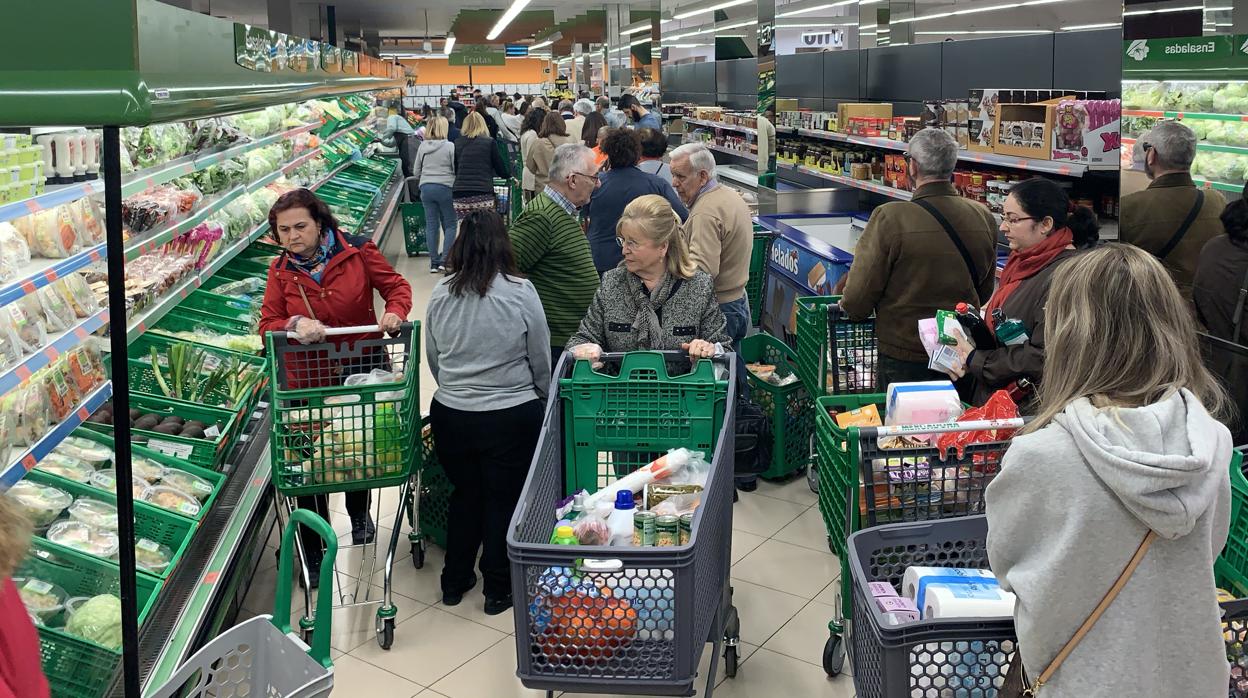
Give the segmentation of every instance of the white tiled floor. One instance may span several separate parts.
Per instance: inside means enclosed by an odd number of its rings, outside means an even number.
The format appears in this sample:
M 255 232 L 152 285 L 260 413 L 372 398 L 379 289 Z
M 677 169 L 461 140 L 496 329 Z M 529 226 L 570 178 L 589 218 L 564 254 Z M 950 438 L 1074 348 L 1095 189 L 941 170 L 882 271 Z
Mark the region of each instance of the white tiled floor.
M 714 695 L 724 698 L 785 696 L 847 698 L 854 695 L 852 680 L 847 674 L 829 680 L 820 665 L 829 620 L 834 614 L 840 566 L 829 550 L 816 502 L 803 477 L 786 483 L 762 483 L 756 493 L 743 494 L 733 513 L 732 549 L 734 600 L 741 616 L 740 670 L 734 679 L 725 679 L 721 661 Z M 404 535 L 400 540 L 393 578 L 395 601 L 399 609 L 393 649 L 382 651 L 373 636 L 374 607 L 335 610 L 330 640 L 334 651 L 337 694 L 401 698 L 502 698 L 544 696 L 542 692 L 525 689 L 515 676 L 516 651 L 512 613 L 491 617 L 483 615 L 480 585 L 453 609 L 441 605 L 438 578 L 442 563 L 441 551 L 431 546 L 424 569 L 414 570 Z M 409 259 L 402 254 L 402 230 L 393 230 L 385 251 L 415 288 L 414 319 L 422 318 L 428 295 L 440 276 L 429 275 L 427 257 Z M 249 615 L 271 610 L 276 573 L 274 557 L 267 555 L 244 603 Z M 335 529 L 341 535 L 349 531 L 340 496 L 331 499 Z M 426 409 L 436 388 L 422 359 L 422 406 Z M 358 559 L 342 556 L 338 566 L 348 573 L 358 575 Z M 396 491 L 382 493 L 383 512 L 397 510 Z M 382 536 L 389 536 L 394 514 L 380 520 Z M 706 645 L 699 676 L 709 671 L 710 645 Z M 338 585 L 351 590 L 355 583 L 344 575 Z M 294 606 L 302 610 L 303 596 L 296 592 Z M 374 585 L 382 582 L 380 571 L 371 578 Z M 704 678 L 696 684 L 702 696 Z

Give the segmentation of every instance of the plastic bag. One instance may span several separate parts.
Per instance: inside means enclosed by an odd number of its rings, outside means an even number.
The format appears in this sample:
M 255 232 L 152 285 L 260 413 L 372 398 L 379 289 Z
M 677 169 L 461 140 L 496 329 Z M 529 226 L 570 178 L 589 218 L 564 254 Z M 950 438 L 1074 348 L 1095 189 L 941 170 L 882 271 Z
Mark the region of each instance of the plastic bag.
M 47 367 L 43 372 L 44 378 L 42 384 L 46 392 L 52 421 L 59 422 L 67 417 L 81 399 L 77 386 L 72 382 L 67 375 L 64 362 L 59 361 Z
M 79 346 L 70 351 L 66 357 L 66 364 L 68 371 L 68 376 L 80 393 L 84 395 L 105 380 L 105 371 L 100 357 L 93 347 Z
M 0 331 L 8 340 L 8 355 L 15 361 L 26 355 L 36 351 L 47 343 L 46 331 L 42 317 L 32 315 L 22 308 L 22 304 L 18 302 L 0 309 Z
M 1014 435 L 1016 429 L 986 429 L 972 431 L 950 432 L 939 435 L 936 444 L 941 453 L 945 454 L 951 448 L 956 449 L 958 459 L 964 458 L 966 446 L 971 444 L 1007 441 Z M 983 406 L 967 409 L 956 421 L 960 422 L 1009 419 L 1019 418 L 1018 408 L 1005 390 L 997 390 Z M 1001 453 L 995 454 L 975 454 L 974 461 L 977 469 L 987 465 L 998 465 Z
M 392 383 L 400 383 L 403 379 L 403 374 L 374 368 L 367 374 L 354 374 L 347 377 L 343 382 L 344 386 L 378 385 Z M 375 397 L 377 401 L 392 401 L 401 399 L 403 395 L 402 391 L 378 392 Z
M 84 246 L 92 246 L 105 240 L 106 232 L 95 201 L 90 197 L 84 197 L 67 205 L 71 220 L 79 241 Z
M 18 446 L 29 446 L 43 436 L 49 426 L 50 415 L 42 375 L 37 375 L 24 385 L 9 391 L 0 401 L 0 414 L 3 414 L 9 426 L 11 443 Z
M 98 300 L 83 275 L 76 273 L 71 273 L 53 285 L 61 285 L 65 295 L 78 318 L 85 318 L 99 311 Z
M 22 266 L 29 264 L 31 258 L 30 249 L 24 236 L 11 224 L 7 222 L 0 222 L 0 281 L 7 281 L 13 278 Z
M 67 257 L 74 251 L 77 243 L 77 235 L 67 210 L 62 206 L 32 214 L 16 221 L 15 225 L 24 235 L 33 255 L 51 259 L 59 259 Z
M 63 332 L 69 330 L 75 323 L 77 316 L 68 297 L 63 290 L 65 285 L 58 283 L 53 283 L 39 289 L 33 294 L 37 297 L 47 323 L 47 330 L 54 332 Z
M 595 510 L 586 512 L 574 522 L 573 529 L 577 540 L 580 545 L 608 545 L 610 536 L 609 528 L 605 517 Z

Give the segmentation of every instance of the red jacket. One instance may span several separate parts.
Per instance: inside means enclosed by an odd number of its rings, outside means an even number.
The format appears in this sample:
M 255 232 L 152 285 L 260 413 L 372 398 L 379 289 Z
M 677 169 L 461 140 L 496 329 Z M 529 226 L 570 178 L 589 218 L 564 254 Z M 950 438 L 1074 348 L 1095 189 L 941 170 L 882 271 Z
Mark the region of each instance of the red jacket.
M 413 307 L 411 285 L 393 268 L 369 238 L 336 234 L 338 243 L 326 264 L 320 283 L 290 261 L 285 252 L 270 264 L 259 326 L 259 333 L 286 331 L 288 321 L 295 316 L 314 317 L 327 327 L 377 325 L 374 309 L 374 290 L 380 293 L 385 302 L 385 310 L 405 320 Z M 380 337 L 377 333 L 361 335 L 347 335 L 333 338 L 340 346 L 352 343 L 359 339 Z M 329 383 L 317 380 L 314 384 L 321 385 Z M 314 387 L 308 384 L 290 387 Z
M 22 601 L 19 593 L 11 578 L 5 578 L 0 593 L 0 698 L 47 698 L 50 694 L 49 684 L 42 671 L 39 636 Z

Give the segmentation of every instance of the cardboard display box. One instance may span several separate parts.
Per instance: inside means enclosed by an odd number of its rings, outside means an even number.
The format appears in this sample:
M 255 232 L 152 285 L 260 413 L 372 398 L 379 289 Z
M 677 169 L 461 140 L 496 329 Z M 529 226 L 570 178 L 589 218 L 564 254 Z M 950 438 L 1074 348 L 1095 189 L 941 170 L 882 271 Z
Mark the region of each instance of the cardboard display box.
M 998 154 L 1031 159 L 1048 160 L 1052 158 L 1053 129 L 1056 116 L 1056 108 L 1063 98 L 1057 98 L 1031 104 L 998 104 L 998 120 L 995 125 L 993 152 Z
M 1102 100 L 1081 100 L 1077 101 L 1063 101 L 1057 107 L 1055 112 L 1051 160 L 1094 165 L 1118 164 L 1120 157 L 1120 146 L 1121 110 L 1118 101 Z
M 1007 91 L 1000 89 L 974 89 L 969 91 L 968 150 L 980 152 L 993 152 L 995 139 L 997 112 L 1001 105 L 1001 93 Z
M 893 115 L 893 105 L 889 103 L 845 103 L 837 105 L 837 130 L 843 132 L 847 131 L 849 119 L 853 117 L 862 117 L 879 118 L 891 120 Z

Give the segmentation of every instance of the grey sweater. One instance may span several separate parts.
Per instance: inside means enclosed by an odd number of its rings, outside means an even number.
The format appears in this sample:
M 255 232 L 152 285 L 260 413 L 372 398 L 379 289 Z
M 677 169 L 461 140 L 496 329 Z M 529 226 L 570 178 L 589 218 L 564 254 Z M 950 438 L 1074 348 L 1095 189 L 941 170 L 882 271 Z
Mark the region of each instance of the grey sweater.
M 638 310 L 636 300 L 629 291 L 627 279 L 630 273 L 622 264 L 603 275 L 600 286 L 576 333 L 568 340 L 567 349 L 586 343 L 598 344 L 606 352 L 623 352 L 649 349 L 662 350 L 680 350 L 681 344 L 696 339 L 722 344 L 724 351 L 732 351 L 731 339 L 726 332 L 726 320 L 715 299 L 713 279 L 700 269 L 690 278 L 682 281 L 680 287 L 663 305 L 660 321 L 664 336 L 658 346 L 639 346 L 638 331 L 634 326 Z
M 430 370 L 438 386 L 434 399 L 443 405 L 457 410 L 477 412 L 502 410 L 536 399 L 545 399 L 551 378 L 549 333 L 540 299 L 533 285 L 526 279 L 505 277 L 499 274 L 483 298 L 470 290 L 459 296 L 453 295 L 447 285 L 453 276 L 443 279 L 435 286 L 428 304 L 425 324 L 426 356 Z
M 1144 697 L 1169 698 L 1225 698 L 1229 677 L 1212 568 L 1227 539 L 1230 513 L 1230 435 L 1186 389 L 1150 406 L 1126 409 L 1096 409 L 1085 398 L 1071 403 L 1053 422 L 1036 432 L 1015 438 L 986 494 L 989 560 L 1003 588 L 1017 594 L 1016 626 L 1028 676 L 1035 680 L 1114 583 L 1150 528 L 1159 535 L 1122 591 L 1041 692 L 1044 698 Z
M 427 140 L 422 142 L 417 152 L 413 166 L 413 176 L 417 178 L 419 185 L 432 184 L 441 184 L 447 186 L 453 186 L 455 179 L 454 154 L 455 145 L 447 140 Z

